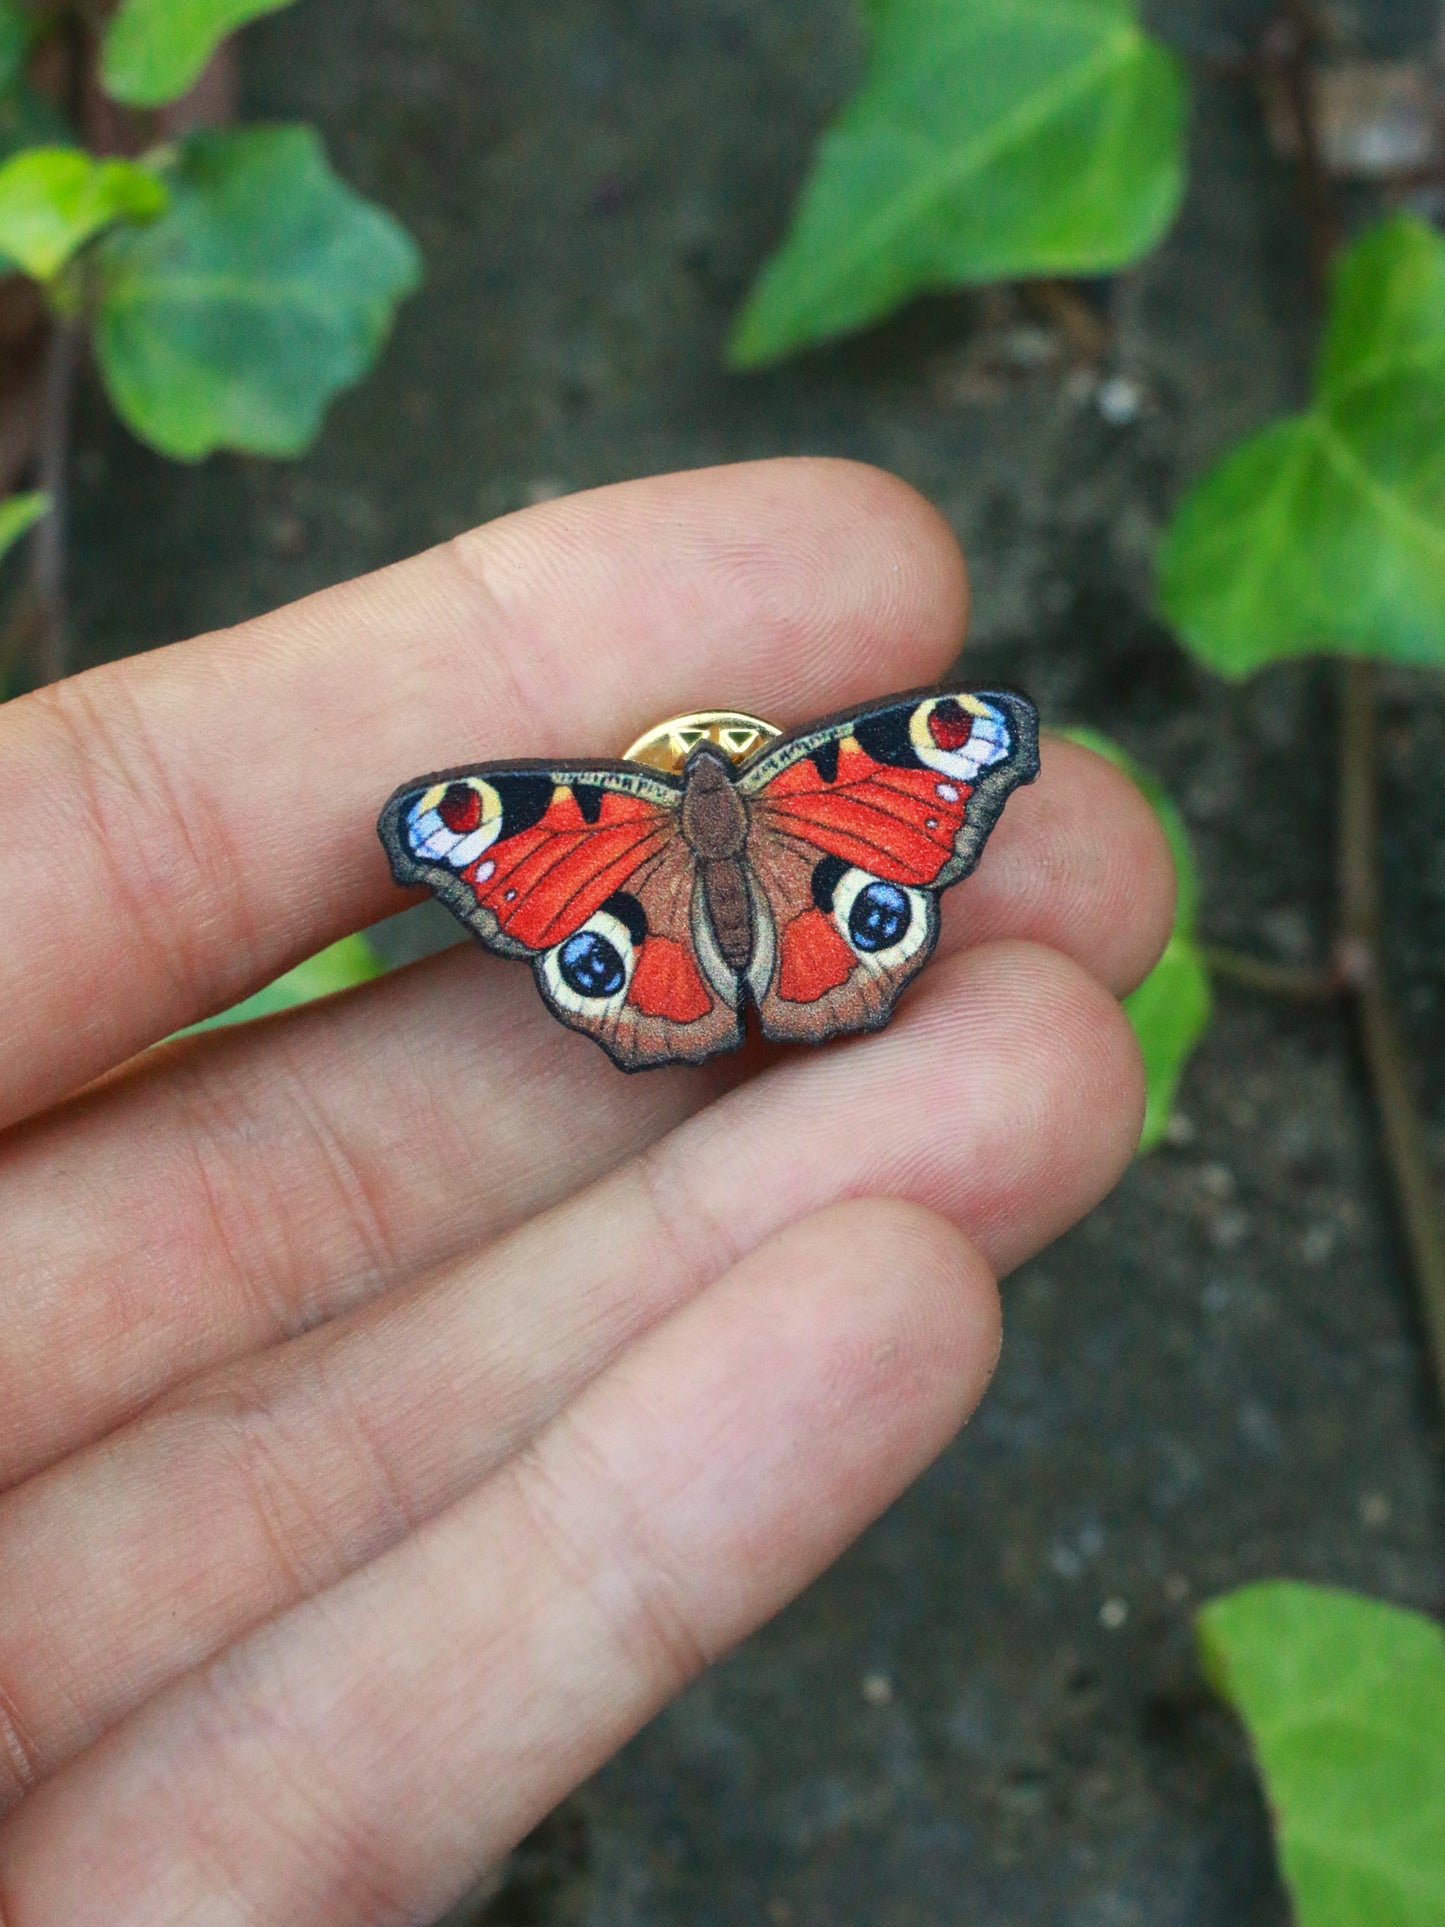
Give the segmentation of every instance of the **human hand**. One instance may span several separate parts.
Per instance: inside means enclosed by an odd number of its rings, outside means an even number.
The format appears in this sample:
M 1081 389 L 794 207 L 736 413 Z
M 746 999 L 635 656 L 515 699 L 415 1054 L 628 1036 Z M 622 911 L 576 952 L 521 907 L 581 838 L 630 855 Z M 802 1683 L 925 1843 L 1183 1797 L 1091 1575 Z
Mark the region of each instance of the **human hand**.
M 938 517 L 898 482 L 852 465 L 790 461 L 669 477 L 546 504 L 238 629 L 94 671 L 0 710 L 0 1253 L 0 1927 L 399 1923 L 429 1919 L 706 1664 L 803 1588 L 936 1454 L 981 1396 L 999 1346 L 995 1278 L 1057 1235 L 1109 1190 L 1132 1154 L 1143 1102 L 1135 1046 L 1114 999 L 1144 975 L 1165 940 L 1173 892 L 1167 852 L 1150 810 L 1115 770 L 1082 748 L 1047 741 L 1039 783 L 1013 798 L 973 879 L 944 898 L 940 949 L 885 1033 L 821 1050 L 628 1078 L 547 1015 L 526 972 L 467 947 L 284 1017 L 142 1050 L 396 904 L 372 820 L 391 787 L 417 769 L 501 756 L 613 754 L 651 720 L 695 706 L 736 705 L 788 724 L 945 673 L 959 648 L 967 596 L 958 554 Z

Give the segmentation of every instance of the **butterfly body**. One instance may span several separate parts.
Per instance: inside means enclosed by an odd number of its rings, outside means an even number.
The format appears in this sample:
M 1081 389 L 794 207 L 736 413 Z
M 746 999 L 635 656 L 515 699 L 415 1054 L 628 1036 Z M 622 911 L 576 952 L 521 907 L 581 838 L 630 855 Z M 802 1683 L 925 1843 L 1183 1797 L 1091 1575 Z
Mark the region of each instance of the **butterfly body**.
M 749 822 L 747 807 L 735 786 L 729 761 L 718 751 L 706 745 L 695 750 L 685 766 L 680 814 L 681 833 L 698 862 L 704 907 L 721 955 L 734 970 L 743 971 L 752 957 L 753 925 L 743 858 L 747 847 Z
M 497 763 L 441 772 L 402 786 L 384 808 L 378 828 L 398 883 L 426 883 L 491 950 L 531 961 L 542 996 L 562 1021 L 593 1036 L 623 1069 L 703 1059 L 741 1043 L 750 1002 L 767 1037 L 812 1042 L 886 1023 L 903 987 L 926 961 L 938 937 L 938 892 L 970 873 L 1010 790 L 1037 774 L 1037 718 L 1029 702 L 1010 691 L 912 691 L 772 741 L 737 768 L 711 743 L 695 748 L 678 776 L 627 763 Z

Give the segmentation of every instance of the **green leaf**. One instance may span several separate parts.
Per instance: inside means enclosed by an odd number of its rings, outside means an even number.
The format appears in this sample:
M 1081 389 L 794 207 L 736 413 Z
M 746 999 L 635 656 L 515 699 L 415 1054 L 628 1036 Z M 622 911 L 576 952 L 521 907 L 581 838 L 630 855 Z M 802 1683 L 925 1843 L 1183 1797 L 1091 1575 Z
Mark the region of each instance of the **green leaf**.
M 1236 677 L 1278 658 L 1325 651 L 1420 664 L 1445 664 L 1445 242 L 1420 220 L 1400 215 L 1369 230 L 1340 258 L 1334 273 L 1329 316 L 1310 409 L 1261 431 L 1221 461 L 1185 497 L 1163 542 L 1159 566 L 1161 605 L 1192 650 L 1214 669 Z
M 189 1028 L 197 1032 L 269 1015 L 374 979 L 384 973 L 386 967 L 364 935 L 354 935 L 341 940 L 301 964 L 239 1004 Z
M 50 497 L 41 491 L 14 494 L 0 502 L 0 559 L 4 556 L 50 509 Z
M 393 218 L 357 195 L 331 171 L 315 131 L 300 125 L 197 135 L 186 144 L 169 179 L 173 198 L 165 216 L 144 230 L 116 232 L 99 249 L 100 304 L 96 334 L 98 363 L 114 405 L 139 437 L 166 455 L 194 460 L 222 447 L 275 456 L 297 455 L 315 438 L 329 400 L 368 371 L 387 338 L 396 304 L 420 282 L 420 260 L 413 242 Z
M 1206 1605 L 1197 1623 L 1203 1663 L 1215 1689 L 1235 1707 L 1249 1731 L 1272 1808 L 1282 1872 L 1291 1893 L 1298 1927 L 1440 1927 L 1445 1920 L 1445 1633 L 1432 1619 L 1348 1592 L 1278 1581 L 1245 1588 Z
M 1177 59 L 1140 29 L 1130 0 L 873 0 L 868 10 L 872 54 L 862 87 L 822 139 L 788 237 L 763 270 L 733 334 L 729 357 L 738 367 L 768 363 L 807 343 L 862 327 L 920 291 L 1019 276 L 1099 273 L 1145 254 L 1167 230 L 1182 196 L 1186 87 Z
M 98 160 L 73 147 L 52 146 L 24 149 L 0 166 L 0 252 L 34 279 L 49 281 L 80 246 L 115 221 L 153 219 L 167 203 L 166 187 L 150 169 L 138 163 L 116 159 Z
M 290 0 L 125 0 L 111 19 L 102 47 L 100 73 L 103 88 L 114 98 L 134 107 L 154 107 L 180 97 L 194 83 L 223 39 L 248 22 L 290 4 Z
M 1177 887 L 1174 921 L 1167 947 L 1151 974 L 1122 1004 L 1139 1041 L 1146 1079 L 1146 1111 L 1139 1148 L 1142 1153 L 1153 1149 L 1166 1134 L 1182 1073 L 1209 1024 L 1212 1013 L 1212 993 L 1208 971 L 1196 935 L 1200 890 L 1197 867 L 1186 827 L 1175 805 L 1156 779 L 1110 739 L 1093 729 L 1075 728 L 1062 733 L 1111 761 L 1140 788 L 1161 822 L 1173 856 Z
M 1166 1136 L 1184 1069 L 1209 1026 L 1213 1007 L 1210 981 L 1199 945 L 1190 939 L 1172 934 L 1161 958 L 1145 981 L 1122 1002 L 1138 1040 L 1146 1078 L 1146 1110 L 1138 1148 L 1142 1154 L 1155 1148 Z

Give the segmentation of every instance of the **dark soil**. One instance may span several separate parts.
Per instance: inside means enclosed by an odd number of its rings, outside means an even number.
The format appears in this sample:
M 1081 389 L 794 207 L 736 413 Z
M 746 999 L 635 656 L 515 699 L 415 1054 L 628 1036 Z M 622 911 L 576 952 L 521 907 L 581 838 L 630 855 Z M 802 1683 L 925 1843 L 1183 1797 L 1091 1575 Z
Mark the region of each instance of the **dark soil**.
M 860 46 L 846 0 L 306 0 L 245 39 L 247 112 L 320 121 L 341 171 L 404 217 L 426 251 L 430 276 L 374 380 L 339 406 L 313 455 L 293 467 L 223 460 L 189 472 L 146 456 L 87 399 L 78 464 L 78 616 L 88 655 L 116 654 L 250 614 L 543 495 L 650 471 L 790 451 L 847 453 L 898 470 L 951 516 L 975 567 L 975 670 L 1030 687 L 1051 719 L 1104 726 L 1168 781 L 1196 836 L 1210 939 L 1295 964 L 1322 956 L 1329 932 L 1332 682 L 1320 666 L 1289 667 L 1229 689 L 1194 668 L 1151 614 L 1150 552 L 1177 491 L 1214 453 L 1303 394 L 1311 328 L 1307 275 L 1290 192 L 1243 86 L 1203 74 L 1196 89 L 1193 190 L 1175 235 L 1140 271 L 1097 293 L 1116 326 L 1107 367 L 1090 371 L 1022 297 L 938 299 L 860 340 L 744 381 L 720 367 L 727 321 L 781 228 L 817 129 L 856 75 Z M 1137 1165 L 1109 1203 L 1007 1287 L 1008 1341 L 997 1383 L 969 1432 L 813 1591 L 661 1717 L 536 1835 L 469 1917 L 539 1927 L 788 1927 L 1250 1927 L 1284 1920 L 1262 1807 L 1238 1730 L 1204 1693 L 1192 1655 L 1191 1611 L 1218 1590 L 1267 1574 L 1338 1582 L 1429 1609 L 1445 1604 L 1443 1447 L 1357 1055 L 1344 1020 L 1221 987 L 1217 1023 L 1187 1079 L 1172 1144 Z M 1389 945 L 1423 1097 L 1445 1153 L 1445 710 L 1438 683 L 1401 675 L 1386 694 Z M 1259 25 L 1252 6 L 1166 10 L 1160 29 L 1196 54 L 1228 54 Z M 1409 45 L 1431 22 L 1399 6 L 1353 22 L 1366 41 Z

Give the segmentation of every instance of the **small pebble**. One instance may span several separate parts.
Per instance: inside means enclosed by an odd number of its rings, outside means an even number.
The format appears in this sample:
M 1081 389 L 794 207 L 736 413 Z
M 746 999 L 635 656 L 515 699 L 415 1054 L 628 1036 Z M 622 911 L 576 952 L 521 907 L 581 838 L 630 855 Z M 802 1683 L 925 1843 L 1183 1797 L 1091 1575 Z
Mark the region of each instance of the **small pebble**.
M 1114 427 L 1128 426 L 1137 420 L 1141 412 L 1143 397 L 1138 384 L 1126 376 L 1114 376 L 1105 380 L 1099 387 L 1096 398 L 1097 410 L 1105 422 Z
M 1057 360 L 1061 352 L 1061 344 L 1054 332 L 1042 327 L 1024 324 L 1011 329 L 1004 337 L 1001 345 L 1004 359 L 1017 369 L 1032 369 L 1047 365 Z
M 306 528 L 300 517 L 294 514 L 283 512 L 272 518 L 267 530 L 268 537 L 272 550 L 281 557 L 295 557 L 303 553 L 307 545 Z
M 1322 1221 L 1308 1227 L 1301 1240 L 1301 1252 L 1305 1262 L 1311 1265 L 1323 1264 L 1331 1257 L 1338 1241 L 1338 1234 L 1335 1225 Z
M 1251 1220 L 1246 1212 L 1236 1209 L 1224 1209 L 1215 1215 L 1208 1228 L 1208 1235 L 1215 1248 L 1225 1252 L 1234 1250 L 1248 1238 L 1251 1228 Z
M 1370 1490 L 1361 1495 L 1358 1512 L 1361 1524 L 1368 1530 L 1380 1530 L 1388 1524 L 1392 1515 L 1392 1505 L 1388 1495 L 1377 1490 Z

